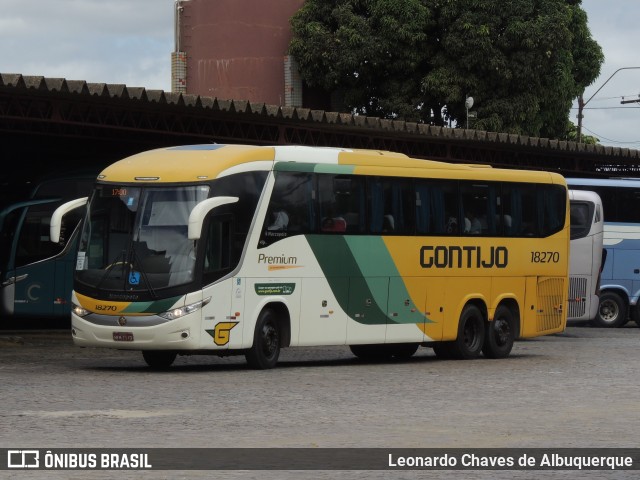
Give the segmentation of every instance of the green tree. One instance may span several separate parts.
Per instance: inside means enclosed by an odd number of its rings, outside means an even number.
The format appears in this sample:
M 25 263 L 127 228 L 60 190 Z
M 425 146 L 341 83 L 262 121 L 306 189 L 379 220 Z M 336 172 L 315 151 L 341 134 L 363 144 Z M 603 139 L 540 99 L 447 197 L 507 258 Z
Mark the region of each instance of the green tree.
M 405 0 L 308 0 L 292 20 L 294 37 L 289 50 L 298 60 L 303 78 L 310 85 L 343 95 L 345 108 L 380 117 L 397 117 L 443 125 L 452 122 L 462 125 L 466 123 L 465 99 L 468 94 L 474 97 L 477 116 L 473 128 L 555 138 L 564 136 L 572 100 L 598 77 L 603 58 L 601 47 L 591 38 L 581 0 Z
M 559 139 L 570 141 L 577 141 L 577 126 L 572 122 L 568 120 L 565 135 Z M 599 144 L 600 140 L 594 136 L 581 134 L 581 143 L 588 144 Z
M 428 69 L 426 49 L 427 31 L 431 23 L 426 3 L 421 0 L 308 0 L 292 19 L 293 38 L 290 47 L 290 53 L 297 59 L 302 77 L 308 85 L 322 88 L 340 98 L 345 110 L 386 118 L 397 116 L 408 119 L 416 120 L 420 118 L 421 86 L 422 77 Z

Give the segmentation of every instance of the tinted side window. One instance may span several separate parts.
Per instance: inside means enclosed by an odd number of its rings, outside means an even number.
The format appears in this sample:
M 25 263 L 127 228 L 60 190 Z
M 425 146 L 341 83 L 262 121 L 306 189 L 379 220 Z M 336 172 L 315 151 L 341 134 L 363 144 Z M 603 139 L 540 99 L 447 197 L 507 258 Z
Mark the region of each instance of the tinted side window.
M 498 196 L 496 190 L 497 185 L 495 183 L 479 182 L 461 182 L 460 187 L 463 213 L 464 225 L 463 233 L 469 235 L 495 235 L 498 221 L 497 214 L 497 208 Z
M 75 209 L 64 216 L 62 221 L 60 242 L 55 244 L 49 240 L 50 230 L 50 218 L 56 205 L 47 204 L 30 206 L 25 217 L 19 236 L 15 263 L 16 267 L 22 266 L 55 256 L 62 252 L 81 218 L 82 209 Z
M 260 246 L 266 246 L 280 239 L 299 234 L 315 232 L 317 223 L 314 199 L 315 195 L 315 190 L 313 174 L 309 173 L 277 171 L 274 186 L 269 205 L 267 214 L 262 227 L 262 235 Z
M 538 185 L 537 198 L 538 234 L 543 237 L 548 236 L 561 230 L 565 222 L 567 195 L 566 189 L 558 185 Z
M 267 172 L 248 172 L 227 176 L 215 181 L 211 187 L 210 196 L 235 196 L 239 198 L 238 202 L 221 206 L 213 211 L 213 215 L 233 214 L 230 251 L 232 268 L 239 262 L 256 210 L 267 176 Z
M 414 233 L 415 196 L 413 190 L 413 185 L 409 179 L 386 177 L 371 177 L 368 184 L 369 228 L 369 233 L 386 235 L 399 234 L 410 235 Z
M 416 230 L 417 234 L 456 235 L 460 233 L 460 211 L 457 186 L 457 182 L 451 181 L 431 181 L 418 179 L 415 183 L 415 194 Z
M 534 185 L 513 183 L 503 183 L 502 200 L 502 214 L 500 220 L 503 226 L 503 231 L 505 236 L 535 236 L 537 229 L 537 209 L 536 186 Z
M 324 233 L 364 233 L 366 229 L 365 216 L 366 211 L 365 200 L 365 188 L 364 177 L 348 175 L 318 174 L 318 194 L 320 231 Z
M 589 233 L 593 216 L 594 205 L 589 202 L 577 202 L 571 202 L 570 209 L 570 230 L 571 232 L 570 237 L 572 240 L 586 237 Z

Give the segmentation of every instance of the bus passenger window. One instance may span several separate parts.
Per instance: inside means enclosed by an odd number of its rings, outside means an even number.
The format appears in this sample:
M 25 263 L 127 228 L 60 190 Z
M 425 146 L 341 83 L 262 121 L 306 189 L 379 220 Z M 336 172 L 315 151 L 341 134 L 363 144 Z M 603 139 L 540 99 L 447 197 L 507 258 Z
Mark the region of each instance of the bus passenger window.
M 295 235 L 309 233 L 316 230 L 316 214 L 314 200 L 314 180 L 312 174 L 299 172 L 289 172 L 275 171 L 276 178 L 264 223 L 260 242 L 260 246 L 266 246 L 279 240 Z
M 329 211 L 326 216 L 322 218 L 321 227 L 322 232 L 346 232 L 346 222 L 344 218 L 340 216 L 335 215 L 333 212 Z
M 321 232 L 358 233 L 364 231 L 364 191 L 363 178 L 359 177 L 344 175 L 318 174 L 318 195 L 320 226 Z

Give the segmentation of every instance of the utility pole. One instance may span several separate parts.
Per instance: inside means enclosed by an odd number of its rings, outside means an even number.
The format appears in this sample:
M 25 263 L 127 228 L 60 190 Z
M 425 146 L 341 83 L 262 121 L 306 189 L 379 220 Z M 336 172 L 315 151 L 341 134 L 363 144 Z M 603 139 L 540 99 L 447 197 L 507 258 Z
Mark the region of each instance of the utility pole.
M 624 67 L 617 70 L 598 88 L 594 94 L 585 101 L 584 102 L 582 93 L 578 98 L 578 115 L 577 138 L 577 142 L 581 144 L 581 141 L 583 110 L 586 106 L 593 98 L 611 79 L 615 74 L 622 70 L 635 69 L 640 69 L 640 66 L 633 67 Z
M 583 115 L 583 111 L 585 104 L 582 93 L 578 98 L 578 112 L 577 119 L 578 117 L 577 134 L 577 142 L 581 144 L 582 123 Z

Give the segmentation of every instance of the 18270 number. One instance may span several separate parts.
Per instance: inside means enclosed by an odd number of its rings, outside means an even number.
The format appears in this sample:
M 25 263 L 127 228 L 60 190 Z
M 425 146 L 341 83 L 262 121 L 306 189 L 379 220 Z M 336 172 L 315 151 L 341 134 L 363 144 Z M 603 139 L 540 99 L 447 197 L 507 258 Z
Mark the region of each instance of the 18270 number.
M 558 263 L 560 260 L 560 253 L 555 251 L 531 251 L 531 263 Z

